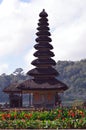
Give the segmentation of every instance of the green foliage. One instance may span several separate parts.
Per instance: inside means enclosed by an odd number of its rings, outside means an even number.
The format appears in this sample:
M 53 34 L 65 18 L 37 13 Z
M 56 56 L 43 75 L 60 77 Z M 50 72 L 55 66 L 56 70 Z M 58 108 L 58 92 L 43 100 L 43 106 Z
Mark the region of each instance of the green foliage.
M 78 100 L 76 99 L 84 101 L 86 100 L 86 59 L 84 59 L 84 60 L 72 62 L 73 61 L 58 61 L 56 67 L 55 67 L 56 69 L 59 73 L 60 75 L 56 78 L 58 78 L 69 86 L 69 89 L 66 91 L 65 92 L 63 96 L 62 95 L 62 99 L 64 99 L 64 101 L 70 100 L 68 101 Z
M 20 112 L 15 110 L 10 112 L 0 112 L 0 129 L 42 129 L 40 128 L 45 129 L 53 129 L 60 128 L 58 129 L 67 128 L 67 129 L 74 128 L 86 128 L 86 109 L 80 108 L 82 109 L 77 109 L 76 107 L 74 108 L 58 108 L 54 110 L 50 111 L 40 111 L 28 112 L 22 111 Z

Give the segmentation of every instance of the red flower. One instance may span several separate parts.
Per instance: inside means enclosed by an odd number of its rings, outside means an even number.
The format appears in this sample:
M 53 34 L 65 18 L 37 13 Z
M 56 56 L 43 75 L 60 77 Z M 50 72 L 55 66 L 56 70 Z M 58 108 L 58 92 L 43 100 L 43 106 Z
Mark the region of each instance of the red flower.
M 71 115 L 74 119 L 75 116 L 75 113 L 73 112 L 72 111 Z
M 2 120 L 5 120 L 4 114 L 2 114 Z
M 58 110 L 59 113 L 63 112 L 61 111 L 63 110 Z
M 75 114 L 71 109 L 68 113 L 68 115 L 74 118 L 75 116 Z
M 58 118 L 62 117 L 60 116 L 62 115 L 58 114 Z
M 11 115 L 9 114 L 2 114 L 2 118 L 3 120 L 8 119 L 10 119 Z
M 9 118 L 12 116 L 9 114 L 6 115 L 8 119 Z
M 24 117 L 28 119 L 30 119 L 32 116 L 32 114 L 25 114 Z

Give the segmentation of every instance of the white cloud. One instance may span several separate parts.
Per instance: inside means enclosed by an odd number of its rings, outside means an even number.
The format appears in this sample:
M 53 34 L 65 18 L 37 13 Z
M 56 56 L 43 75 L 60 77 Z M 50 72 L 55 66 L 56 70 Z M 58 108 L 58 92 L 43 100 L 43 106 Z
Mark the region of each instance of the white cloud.
M 33 37 L 32 35 L 34 24 L 32 24 L 34 20 L 34 15 L 31 16 L 31 14 L 27 12 L 30 12 L 30 8 L 31 8 L 29 3 L 23 3 L 17 0 L 3 0 L 2 4 L 0 6 L 0 56 L 2 56 L 13 53 L 17 53 L 17 52 L 21 51 L 21 49 L 25 48 L 29 45 L 31 45 L 31 40 Z M 29 18 L 32 17 L 32 19 Z
M 9 55 L 17 57 L 14 59 L 21 58 L 18 60 L 22 59 L 23 63 L 24 61 L 27 69 L 27 63 L 29 63 L 28 66 L 30 66 L 30 64 L 33 59 L 33 53 L 32 48 L 35 43 L 36 45 L 35 39 L 35 35 L 38 21 L 39 17 L 38 15 L 43 8 L 45 8 L 45 9 L 49 15 L 48 20 L 49 18 L 50 27 L 52 36 L 51 37 L 53 41 L 51 44 L 54 46 L 55 59 L 58 60 L 80 60 L 81 58 L 85 58 L 86 54 L 86 27 L 86 9 L 85 4 L 86 6 L 86 0 L 42 0 L 31 0 L 28 2 L 23 2 L 20 0 L 3 0 L 3 1 L 0 5 L 0 59 L 4 59 L 5 58 L 9 60 L 10 62 L 8 63 L 11 63 L 11 59 L 9 59 Z M 8 61 L 4 61 L 5 64 Z M 13 66 L 13 67 L 15 71 L 15 66 Z M 24 54 L 23 56 L 22 58 L 22 54 Z
M 26 64 L 24 69 L 25 71 L 26 72 L 34 67 L 32 66 L 34 65 L 31 65 L 32 60 L 36 59 L 33 55 L 35 51 L 34 47 L 33 49 L 32 49 L 27 53 L 25 57 L 24 56 L 25 62 Z
M 7 63 L 3 63 L 5 64 L 0 64 L 0 74 L 5 73 L 6 70 L 6 72 L 9 71 L 8 66 L 8 64 Z
M 86 26 L 85 21 L 83 21 L 85 22 L 81 21 L 78 23 L 71 23 L 70 25 L 58 28 L 54 31 L 52 36 L 53 40 L 53 45 L 54 43 L 55 48 L 54 50 L 56 55 L 56 59 L 61 60 L 79 60 L 84 58 L 86 57 L 85 53 L 86 55 L 85 49 L 86 51 L 86 46 L 85 41 L 86 43 L 86 36 L 85 38 L 86 32 Z

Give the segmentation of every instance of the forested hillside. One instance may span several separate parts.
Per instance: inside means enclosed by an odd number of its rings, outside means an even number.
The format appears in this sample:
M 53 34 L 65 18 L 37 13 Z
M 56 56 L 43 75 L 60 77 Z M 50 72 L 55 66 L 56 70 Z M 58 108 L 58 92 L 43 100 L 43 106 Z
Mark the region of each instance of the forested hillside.
M 83 60 L 74 62 L 72 61 L 58 61 L 56 67 L 55 67 L 57 71 L 58 71 L 60 75 L 57 78 L 61 80 L 69 86 L 69 89 L 65 92 L 64 93 L 63 95 L 62 93 L 62 100 L 65 101 L 83 100 L 86 100 L 86 59 Z M 23 69 L 21 68 L 19 68 L 15 70 L 12 74 L 8 75 L 7 76 L 4 72 L 4 74 L 0 75 L 0 102 L 4 102 L 5 101 L 6 103 L 7 99 L 7 95 L 2 92 L 3 88 L 14 82 L 21 82 L 26 79 L 30 77 L 26 76 L 23 72 Z
M 56 70 L 58 70 L 58 71 L 60 75 L 59 74 L 59 79 L 61 80 L 69 86 L 69 89 L 66 91 L 65 92 L 63 98 L 61 99 L 66 101 L 70 100 L 68 101 L 79 100 L 86 100 L 86 59 L 83 60 L 74 62 L 72 61 L 58 61 L 56 66 Z

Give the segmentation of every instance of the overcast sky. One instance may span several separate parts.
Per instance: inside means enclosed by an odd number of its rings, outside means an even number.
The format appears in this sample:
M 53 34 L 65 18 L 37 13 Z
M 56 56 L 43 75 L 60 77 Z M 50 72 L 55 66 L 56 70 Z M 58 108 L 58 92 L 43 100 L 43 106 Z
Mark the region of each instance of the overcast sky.
M 52 44 L 54 48 L 52 51 L 53 51 L 55 55 L 54 60 L 55 58 L 56 62 L 59 60 L 78 60 L 85 59 L 86 57 L 86 0 L 0 0 L 0 74 L 5 73 L 10 74 L 8 73 L 12 73 L 15 69 L 19 67 L 23 68 L 25 72 L 34 67 L 30 64 L 33 59 L 34 59 L 33 54 L 35 50 L 36 49 L 33 49 L 34 44 L 36 44 L 35 39 L 36 37 L 35 33 L 38 31 L 36 29 L 38 25 L 37 25 L 39 17 L 39 14 L 42 10 L 44 8 L 48 14 L 49 23 L 52 41 L 51 45 Z

